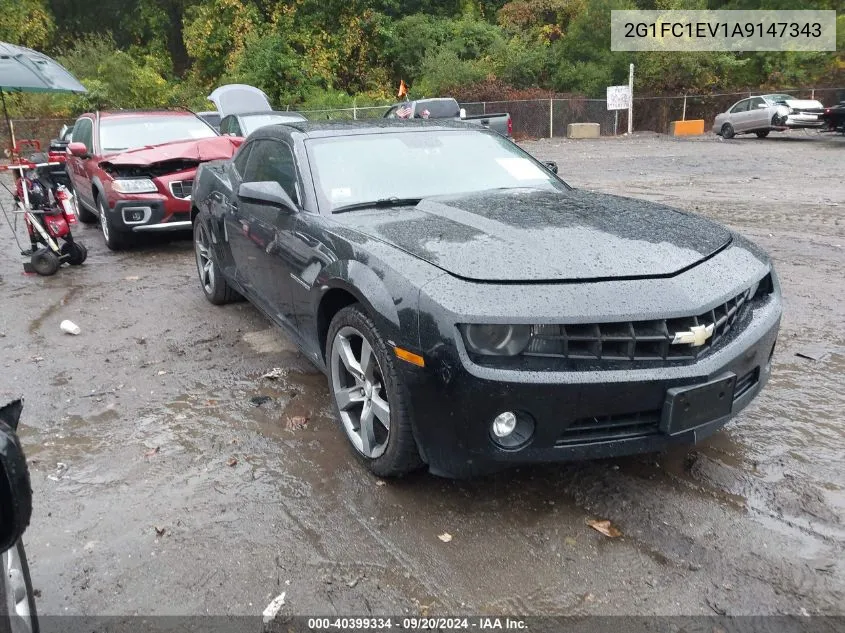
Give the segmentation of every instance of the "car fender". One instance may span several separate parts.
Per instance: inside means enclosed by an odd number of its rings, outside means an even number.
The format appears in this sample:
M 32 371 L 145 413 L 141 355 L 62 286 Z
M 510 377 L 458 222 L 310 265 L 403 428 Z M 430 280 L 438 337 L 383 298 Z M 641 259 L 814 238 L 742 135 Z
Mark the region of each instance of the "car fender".
M 100 196 L 104 197 L 107 208 L 111 208 L 106 193 L 106 189 L 102 181 L 99 176 L 94 176 L 91 180 L 92 191 L 93 197 L 95 200 Z
M 354 260 L 339 260 L 324 269 L 317 281 L 321 286 L 318 303 L 329 289 L 338 288 L 345 290 L 357 298 L 365 307 L 373 319 L 379 324 L 388 324 L 391 332 L 398 330 L 401 326 L 396 303 L 383 282 L 373 270 L 361 262 Z

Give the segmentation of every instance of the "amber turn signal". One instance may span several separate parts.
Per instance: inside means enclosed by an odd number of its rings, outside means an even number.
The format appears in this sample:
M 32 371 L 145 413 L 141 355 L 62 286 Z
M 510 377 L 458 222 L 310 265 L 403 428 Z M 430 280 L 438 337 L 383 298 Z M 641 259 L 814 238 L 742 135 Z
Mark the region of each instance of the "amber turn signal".
M 398 347 L 394 347 L 394 350 L 397 357 L 407 362 L 421 367 L 425 366 L 424 358 L 419 355 L 404 349 Z

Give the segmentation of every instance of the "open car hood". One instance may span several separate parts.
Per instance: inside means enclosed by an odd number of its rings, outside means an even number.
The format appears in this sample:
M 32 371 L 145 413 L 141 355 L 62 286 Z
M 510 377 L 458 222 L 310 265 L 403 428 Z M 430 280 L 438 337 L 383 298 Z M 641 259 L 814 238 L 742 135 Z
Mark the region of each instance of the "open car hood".
M 787 106 L 796 110 L 803 110 L 822 111 L 824 107 L 822 103 L 816 100 L 796 99 L 789 99 L 784 102 Z
M 256 87 L 243 84 L 228 84 L 217 88 L 207 97 L 209 101 L 213 102 L 222 117 L 233 114 L 268 111 L 272 110 L 269 99 L 265 93 Z
M 198 163 L 214 160 L 231 158 L 243 139 L 232 137 L 209 137 L 209 138 L 181 141 L 134 149 L 110 156 L 99 164 L 106 166 L 123 167 L 134 166 L 143 167 L 163 163 L 178 161 L 192 161 Z

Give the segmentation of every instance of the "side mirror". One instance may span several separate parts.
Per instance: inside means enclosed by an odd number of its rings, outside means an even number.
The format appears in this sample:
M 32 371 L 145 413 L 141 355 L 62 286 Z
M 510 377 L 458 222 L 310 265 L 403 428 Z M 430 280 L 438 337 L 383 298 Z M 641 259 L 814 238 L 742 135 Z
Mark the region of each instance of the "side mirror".
M 25 457 L 16 433 L 17 426 L 23 405 L 22 400 L 17 400 L 0 408 L 0 552 L 6 551 L 19 540 L 29 523 L 32 510 L 32 495 L 28 468 Z
M 239 187 L 238 196 L 249 201 L 276 207 L 291 213 L 296 212 L 297 206 L 278 182 L 274 181 L 243 182 Z
M 464 108 L 460 108 L 459 115 L 460 119 L 465 119 L 467 115 L 466 113 L 466 109 Z
M 68 144 L 68 152 L 72 155 L 79 158 L 88 158 L 89 154 L 88 149 L 84 143 L 78 142 L 72 142 Z
M 544 164 L 548 170 L 555 174 L 559 173 L 558 172 L 558 167 L 555 161 L 546 161 L 542 164 Z
M 770 107 L 766 104 L 759 104 L 758 103 L 757 108 L 764 109 Z

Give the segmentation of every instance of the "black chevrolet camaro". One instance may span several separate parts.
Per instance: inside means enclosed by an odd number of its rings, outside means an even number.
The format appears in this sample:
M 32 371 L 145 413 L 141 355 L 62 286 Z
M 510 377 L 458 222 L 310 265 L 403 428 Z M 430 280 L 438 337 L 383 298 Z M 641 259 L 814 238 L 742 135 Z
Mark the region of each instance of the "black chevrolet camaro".
M 294 123 L 264 127 L 249 136 L 232 160 L 201 164 L 194 189 L 194 246 L 202 289 L 212 304 L 247 298 L 292 337 L 311 360 L 326 373 L 338 420 L 357 455 L 379 476 L 399 475 L 420 467 L 445 476 L 468 476 L 515 464 L 591 458 L 659 450 L 676 443 L 693 443 L 716 431 L 754 398 L 768 379 L 781 315 L 780 287 L 767 255 L 741 236 L 706 219 L 654 203 L 573 189 L 557 176 L 555 165 L 541 163 L 497 133 L 458 125 L 388 121 L 373 123 Z

